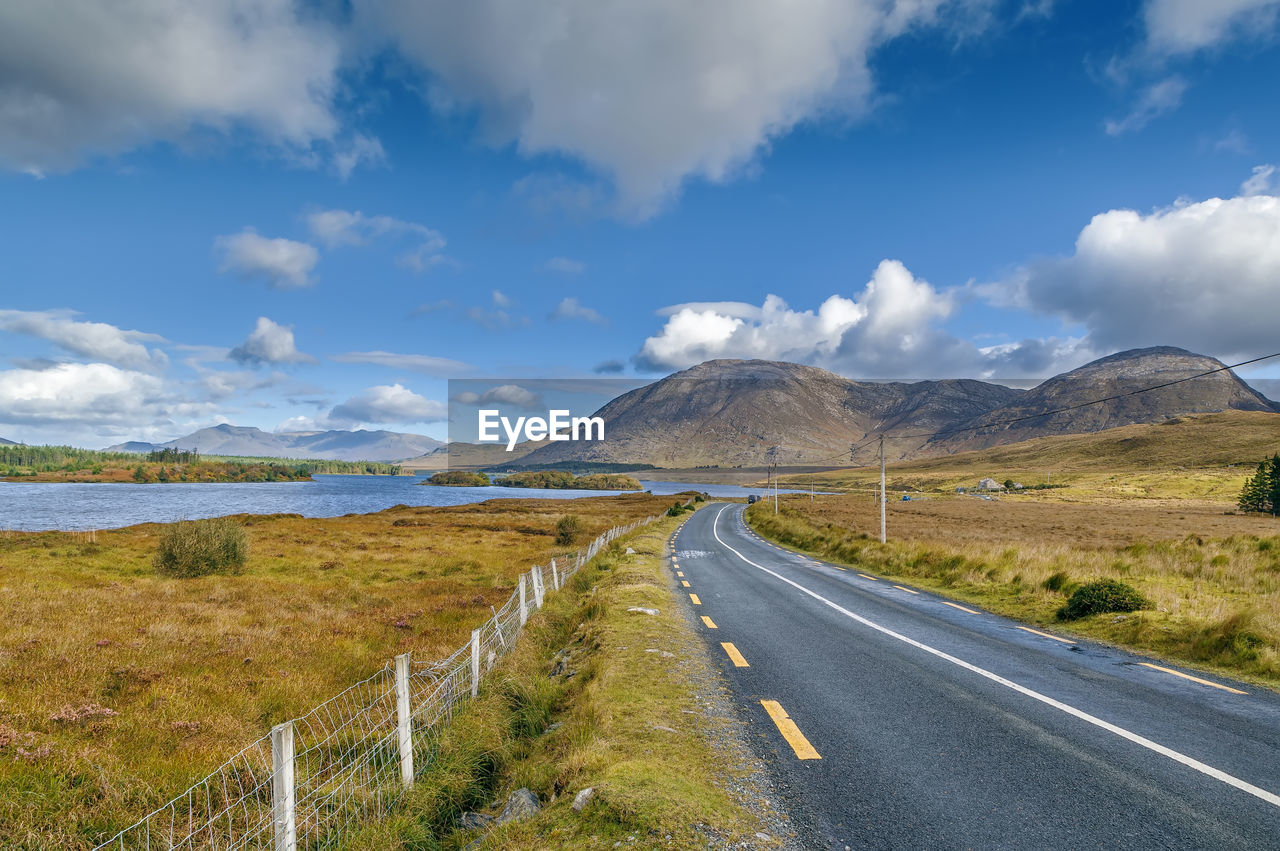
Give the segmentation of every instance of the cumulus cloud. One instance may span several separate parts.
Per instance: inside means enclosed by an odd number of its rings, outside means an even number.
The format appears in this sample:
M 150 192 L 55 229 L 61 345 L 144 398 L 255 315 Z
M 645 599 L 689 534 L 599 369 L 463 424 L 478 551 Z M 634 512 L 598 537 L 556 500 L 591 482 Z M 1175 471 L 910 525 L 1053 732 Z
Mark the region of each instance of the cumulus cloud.
M 369 351 L 365 352 L 350 352 L 334 356 L 330 359 L 338 362 L 376 365 L 396 369 L 410 370 L 437 377 L 449 377 L 472 370 L 470 365 L 456 360 L 426 355 L 393 353 L 382 351 Z
M 164 338 L 158 335 L 131 330 L 124 330 L 110 324 L 74 320 L 72 311 L 38 311 L 0 310 L 0 331 L 33 336 L 46 340 L 75 355 L 131 369 L 154 370 L 163 369 L 169 361 L 164 352 L 158 349 L 148 349 L 143 342 L 165 342 Z
M 986 292 L 990 299 L 1057 316 L 1087 328 L 1089 346 L 1100 351 L 1168 343 L 1226 358 L 1243 358 L 1273 351 L 1280 322 L 1280 303 L 1276 298 L 1276 282 L 1280 280 L 1280 197 L 1256 195 L 1181 203 L 1145 214 L 1131 210 L 1112 210 L 1095 216 L 1079 235 L 1072 255 L 1029 264 L 1010 280 Z
M 64 439 L 75 437 L 90 441 L 105 435 L 146 435 L 160 429 L 171 429 L 175 421 L 187 421 L 210 414 L 213 406 L 171 393 L 162 379 L 155 375 L 102 363 L 64 363 L 42 370 L 14 369 L 0 372 L 0 423 L 32 434 L 35 441 L 47 443 L 51 428 Z
M 607 320 L 596 310 L 581 304 L 576 297 L 565 297 L 548 317 L 553 320 L 564 319 L 577 319 L 600 325 L 607 324 Z
M 142 0 L 106 4 L 92 0 L 70 0 L 54 7 L 40 2 L 0 3 L 0 165 L 34 173 L 70 168 L 91 154 L 120 152 L 157 139 L 180 139 L 196 126 L 226 133 L 245 126 L 273 144 L 297 150 L 331 138 L 339 125 L 331 107 L 342 50 L 338 33 L 290 0 L 239 0 L 235 3 L 172 3 L 165 0 Z
M 645 369 L 682 368 L 712 358 L 756 358 L 790 360 L 851 368 L 865 375 L 909 376 L 921 370 L 949 363 L 949 348 L 967 348 L 973 361 L 972 347 L 932 328 L 933 323 L 950 315 L 954 306 L 952 296 L 915 277 L 897 260 L 885 260 L 878 266 L 868 284 L 853 298 L 833 294 L 815 310 L 794 310 L 780 297 L 770 294 L 761 306 L 729 302 L 676 305 L 663 311 L 668 317 L 662 331 L 644 341 L 636 360 Z
M 957 22 L 966 29 L 986 21 L 992 3 L 980 1 L 915 0 L 890 4 L 873 0 L 799 0 L 781 9 L 773 0 L 742 0 L 731 5 L 642 0 L 617 3 L 563 0 L 527 5 L 488 0 L 463 3 L 361 0 L 355 4 L 358 21 L 371 32 L 379 32 L 422 72 L 428 99 L 437 109 L 478 109 L 487 139 L 514 142 L 524 154 L 558 153 L 572 155 L 613 180 L 619 209 L 630 215 L 649 216 L 691 176 L 721 182 L 736 174 L 774 140 L 802 121 L 830 113 L 856 114 L 864 110 L 873 87 L 867 58 L 876 47 L 918 26 Z
M 280 325 L 266 317 L 259 317 L 255 327 L 243 344 L 231 350 L 228 356 L 231 360 L 248 365 L 311 363 L 315 361 L 313 357 L 299 351 L 296 347 L 292 328 Z
M 422 272 L 451 261 L 442 252 L 448 243 L 442 234 L 424 225 L 383 215 L 368 216 L 360 211 L 333 209 L 313 212 L 307 216 L 307 224 L 312 236 L 330 248 L 365 245 L 381 237 L 392 235 L 412 238 L 416 245 L 398 259 L 401 264 L 417 272 Z
M 447 419 L 447 408 L 443 403 L 423 397 L 398 384 L 374 386 L 336 406 L 330 411 L 326 419 L 329 425 L 347 429 L 362 424 L 405 424 L 443 421 Z
M 545 268 L 550 271 L 568 275 L 576 275 L 580 274 L 585 270 L 586 266 L 583 262 L 563 257 L 553 257 L 546 262 Z
M 1164 0 L 1148 0 L 1143 11 L 1149 49 L 1158 54 L 1182 54 L 1213 47 L 1238 38 L 1258 37 L 1274 29 L 1280 9 L 1280 0 Z
M 1141 130 L 1153 120 L 1178 108 L 1187 87 L 1186 81 L 1178 76 L 1172 76 L 1148 87 L 1142 92 L 1130 113 L 1122 119 L 1105 121 L 1106 134 L 1114 136 Z
M 505 384 L 490 388 L 481 393 L 470 391 L 460 392 L 452 397 L 452 401 L 468 405 L 508 405 L 528 410 L 538 410 L 545 409 L 545 404 L 541 395 L 515 384 Z
M 361 134 L 356 134 L 350 141 L 336 150 L 333 156 L 334 169 L 342 180 L 347 180 L 352 172 L 363 163 L 372 166 L 384 165 L 386 161 L 385 150 L 378 139 Z
M 217 237 L 214 250 L 223 256 L 219 272 L 233 272 L 245 277 L 264 277 L 271 286 L 282 289 L 293 289 L 311 286 L 310 274 L 319 259 L 318 252 L 313 245 L 282 238 L 264 238 L 249 228 L 237 234 Z

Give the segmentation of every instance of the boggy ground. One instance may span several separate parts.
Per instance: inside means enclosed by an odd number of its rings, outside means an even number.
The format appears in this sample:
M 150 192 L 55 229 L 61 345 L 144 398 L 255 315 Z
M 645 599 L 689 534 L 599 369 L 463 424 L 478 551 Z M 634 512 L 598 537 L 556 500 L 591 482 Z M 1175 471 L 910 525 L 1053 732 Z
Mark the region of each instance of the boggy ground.
M 5 847 L 82 848 L 106 837 L 167 800 L 280 721 L 293 717 L 380 668 L 393 656 L 410 650 L 418 658 L 442 658 L 466 641 L 469 632 L 509 597 L 519 573 L 587 542 L 610 526 L 661 513 L 675 498 L 638 494 L 570 500 L 499 500 L 459 507 L 398 507 L 374 514 L 319 520 L 289 515 L 240 517 L 250 535 L 250 558 L 241 575 L 180 579 L 156 576 L 151 562 L 162 526 L 150 524 L 96 533 L 96 544 L 77 533 L 6 533 L 0 540 L 0 833 Z M 574 545 L 556 546 L 555 523 L 567 513 L 584 521 Z

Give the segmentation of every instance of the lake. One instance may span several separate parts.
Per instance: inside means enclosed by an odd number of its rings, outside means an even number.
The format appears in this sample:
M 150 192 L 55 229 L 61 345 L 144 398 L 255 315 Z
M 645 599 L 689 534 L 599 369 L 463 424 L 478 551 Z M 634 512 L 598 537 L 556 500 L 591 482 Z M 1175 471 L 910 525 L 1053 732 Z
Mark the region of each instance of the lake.
M 330 517 L 353 513 L 371 513 L 399 504 L 418 506 L 446 506 L 473 503 L 495 498 L 539 498 L 568 499 L 616 493 L 611 491 L 548 490 L 498 487 L 467 488 L 420 485 L 418 477 L 319 475 L 311 482 L 259 483 L 181 483 L 159 484 L 105 483 L 0 483 L 0 530 L 81 530 L 114 528 L 146 522 L 168 522 L 235 514 L 295 513 L 310 517 Z M 643 486 L 657 495 L 693 490 L 716 496 L 743 496 L 763 490 L 726 485 L 642 481 Z

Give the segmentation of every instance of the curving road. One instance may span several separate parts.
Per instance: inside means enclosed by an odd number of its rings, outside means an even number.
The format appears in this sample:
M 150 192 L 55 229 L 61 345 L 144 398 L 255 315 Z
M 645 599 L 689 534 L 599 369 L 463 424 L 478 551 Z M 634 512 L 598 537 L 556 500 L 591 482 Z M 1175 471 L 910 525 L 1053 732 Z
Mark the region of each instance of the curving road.
M 745 526 L 739 504 L 709 505 L 689 519 L 672 540 L 671 568 L 713 653 L 720 659 L 741 713 L 774 771 L 806 845 L 815 848 L 1280 848 L 1280 696 L 1262 688 L 1205 676 L 1095 644 L 1065 639 L 880 578 L 799 555 L 763 541 Z

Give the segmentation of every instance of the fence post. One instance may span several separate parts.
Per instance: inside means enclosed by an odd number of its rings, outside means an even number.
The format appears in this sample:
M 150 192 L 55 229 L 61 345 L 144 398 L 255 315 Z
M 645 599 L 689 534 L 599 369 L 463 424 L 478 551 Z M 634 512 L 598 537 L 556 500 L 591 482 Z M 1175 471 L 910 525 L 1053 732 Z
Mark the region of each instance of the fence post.
M 294 771 L 294 729 L 291 721 L 275 726 L 270 733 L 272 749 L 272 791 L 274 851 L 296 851 L 297 846 L 296 827 Z
M 531 577 L 534 590 L 536 607 L 540 610 L 543 608 L 544 595 L 545 591 L 543 584 L 543 579 L 540 566 L 534 566 L 531 570 Z
M 519 614 L 520 626 L 524 627 L 528 618 L 528 612 L 526 590 L 526 577 L 522 573 L 519 578 Z
M 409 666 L 410 654 L 406 653 L 395 657 L 395 690 L 397 706 L 398 734 L 401 774 L 402 783 L 407 788 L 412 786 L 414 776 L 411 713 L 409 679 Z
M 480 629 L 472 631 L 471 646 L 471 695 L 473 698 L 477 697 L 480 674 Z
M 553 557 L 550 562 L 550 566 L 552 574 L 552 586 L 553 590 L 559 590 L 561 586 L 560 583 L 559 573 L 557 569 L 556 561 Z

